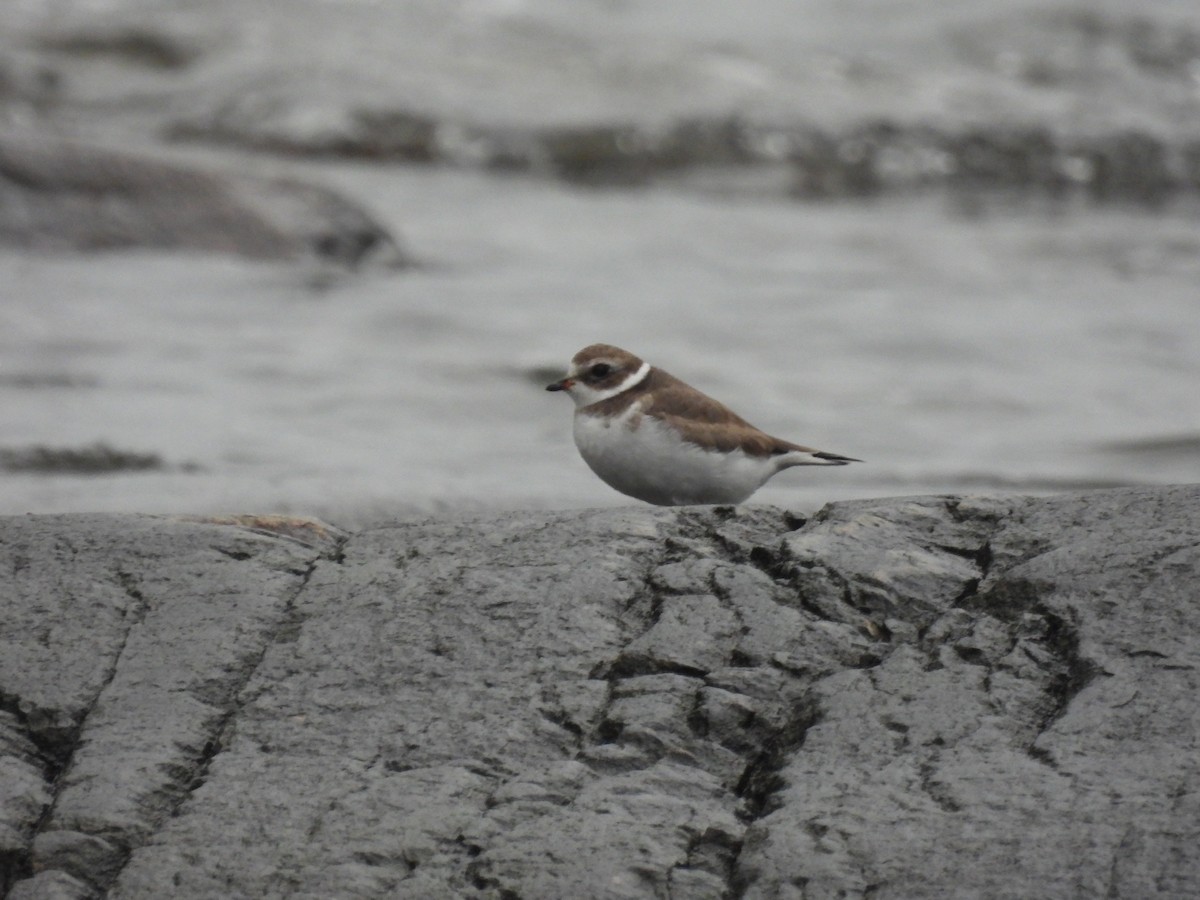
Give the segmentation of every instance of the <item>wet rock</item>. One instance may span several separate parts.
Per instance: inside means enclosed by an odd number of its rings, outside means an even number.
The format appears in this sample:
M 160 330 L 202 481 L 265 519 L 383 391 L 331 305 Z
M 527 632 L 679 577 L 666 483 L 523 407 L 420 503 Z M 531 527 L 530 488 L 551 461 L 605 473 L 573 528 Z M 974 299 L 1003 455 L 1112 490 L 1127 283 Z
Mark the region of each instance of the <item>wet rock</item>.
M 636 186 L 669 179 L 727 191 L 784 192 L 805 200 L 852 199 L 939 188 L 970 194 L 1000 192 L 1055 199 L 1078 195 L 1097 202 L 1159 203 L 1197 190 L 1198 141 L 1191 132 L 1114 125 L 1103 119 L 1088 125 L 1064 125 L 1060 119 L 1014 110 L 986 117 L 882 118 L 835 124 L 810 119 L 805 109 L 776 110 L 768 120 L 721 112 L 643 120 L 587 120 L 559 125 L 511 124 L 404 102 L 367 76 L 343 73 L 298 81 L 293 73 L 259 72 L 228 87 L 215 79 L 206 93 L 179 98 L 156 126 L 156 134 L 171 141 L 212 143 L 303 158 L 361 159 L 524 172 L 591 186 Z M 1018 79 L 1046 86 L 1086 85 L 1096 56 L 1107 52 L 1129 58 L 1129 65 L 1192 82 L 1195 34 L 1104 19 L 1093 30 L 1085 23 L 1054 21 L 1077 46 L 1067 71 L 1058 71 L 1058 45 L 1026 60 L 1024 49 L 998 50 L 986 39 L 971 52 L 1020 57 Z M 131 27 L 41 37 L 39 45 L 54 49 L 37 77 L 0 64 L 0 93 L 48 111 L 64 100 L 54 66 L 61 58 L 95 54 L 166 70 L 191 66 L 200 50 L 179 38 Z M 256 255 L 279 256 L 272 243 L 288 242 L 290 217 L 270 212 L 287 201 L 270 194 L 299 195 L 315 222 L 328 220 L 309 241 L 317 244 L 331 232 L 342 237 L 331 246 L 353 261 L 357 243 L 368 241 L 366 249 L 390 242 L 382 228 L 354 206 L 329 193 L 307 194 L 299 185 L 284 183 L 269 191 L 261 183 L 251 211 L 263 218 L 258 233 L 246 222 L 238 239 Z M 108 215 L 96 244 L 129 242 L 117 216 Z M 245 198 L 236 192 L 223 201 L 228 207 Z M 786 160 L 790 179 L 774 174 Z
M 63 448 L 38 445 L 21 448 L 0 448 L 0 469 L 17 472 L 31 472 L 43 474 L 96 474 L 135 471 L 155 471 L 164 469 L 166 465 L 159 455 L 116 449 L 102 442 L 78 448 Z
M 75 57 L 98 57 L 112 59 L 131 65 L 166 70 L 182 69 L 193 63 L 201 54 L 201 49 L 181 35 L 130 25 L 107 26 L 98 24 L 86 30 L 45 33 L 34 42 L 38 48 L 52 53 Z
M 11 900 L 95 900 L 99 895 L 85 883 L 61 871 L 45 871 L 19 882 L 5 895 Z
M 1195 579 L 1200 568 L 1200 486 L 1025 498 L 924 497 L 833 504 L 807 522 L 772 508 L 593 511 L 398 523 L 351 534 L 268 516 L 197 521 L 131 516 L 0 519 L 0 852 L 11 897 L 265 896 L 650 897 L 809 896 L 1194 896 L 1200 885 L 1197 767 Z
M 1133 65 L 1158 76 L 1186 80 L 1193 77 L 1192 67 L 1200 56 L 1200 33 L 1181 21 L 1161 22 L 1144 15 L 1123 15 L 1082 8 L 1044 12 L 1035 18 L 1031 24 L 1044 27 L 1054 35 L 1060 43 L 1074 44 L 1073 52 L 1059 53 L 1057 65 L 1051 54 L 1041 62 L 1047 68 L 1064 69 L 1064 60 L 1074 63 L 1080 57 L 1105 55 L 1108 59 L 1123 58 Z
M 387 108 L 357 108 L 305 98 L 258 97 L 250 93 L 202 115 L 174 123 L 167 132 L 176 139 L 212 141 L 291 155 L 436 163 L 538 174 L 584 185 L 629 186 L 694 177 L 703 184 L 714 171 L 726 174 L 716 182 L 736 190 L 737 172 L 768 171 L 783 158 L 791 162 L 791 195 L 808 200 L 865 198 L 917 189 L 946 188 L 961 192 L 1006 192 L 1054 198 L 1077 194 L 1096 201 L 1155 203 L 1200 187 L 1196 174 L 1197 142 L 1186 137 L 1170 139 L 1134 128 L 1078 134 L 1033 121 L 945 127 L 895 120 L 870 121 L 836 129 L 797 123 L 753 124 L 733 118 L 687 119 L 657 125 L 606 123 L 540 128 L 483 125 Z
M 756 129 L 736 118 L 686 119 L 657 126 L 612 122 L 525 128 L 502 125 L 487 125 L 449 117 L 439 117 L 389 105 L 387 101 L 347 101 L 346 96 L 362 92 L 348 85 L 343 95 L 319 90 L 298 96 L 290 79 L 265 79 L 204 110 L 176 120 L 166 130 L 172 139 L 222 143 L 296 156 L 369 159 L 413 163 L 445 163 L 503 171 L 533 172 L 580 184 L 628 186 L 647 183 L 660 176 L 694 167 L 746 165 L 774 158 L 764 148 Z
M 1056 198 L 1069 192 L 1105 202 L 1160 202 L 1196 189 L 1196 74 L 1200 64 L 1200 34 L 1187 15 L 1153 9 L 1131 12 L 1073 4 L 932 13 L 920 29 L 893 31 L 879 13 L 862 21 L 889 31 L 889 46 L 871 51 L 840 38 L 798 60 L 781 51 L 780 36 L 752 29 L 716 44 L 688 31 L 652 36 L 614 21 L 529 14 L 483 17 L 457 6 L 361 4 L 344 9 L 310 1 L 295 8 L 260 4 L 233 14 L 223 7 L 65 4 L 51 15 L 16 9 L 0 41 L 0 117 L 95 133 L 206 142 L 296 156 L 434 163 L 529 172 L 578 184 L 627 186 L 692 178 L 702 188 L 815 198 L 859 198 L 940 186 L 973 194 L 1002 190 Z M 763 171 L 790 157 L 792 180 Z
M 46 136 L 8 136 L 0 138 L 0 241 L 19 247 L 43 250 L 98 250 L 138 247 L 227 253 L 257 259 L 314 259 L 352 267 L 373 257 L 393 266 L 406 261 L 389 232 L 359 207 L 331 190 L 287 179 L 265 179 L 221 174 Z
M 209 108 L 171 122 L 164 132 L 172 140 L 194 140 L 226 144 L 296 156 L 332 157 L 429 163 L 441 154 L 440 122 L 430 116 L 405 109 L 352 102 L 334 91 L 330 97 L 319 91 L 297 95 L 290 78 L 268 78 L 245 87 Z
M 792 193 L 803 200 L 863 197 L 942 186 L 959 192 L 1002 191 L 1018 195 L 1058 198 L 1076 194 L 1092 200 L 1156 204 L 1176 194 L 1194 192 L 1200 184 L 1196 177 L 1196 143 L 1187 140 L 1172 142 L 1145 132 L 1129 130 L 1093 135 L 1073 135 L 1037 125 L 996 125 L 952 130 L 877 121 L 839 132 L 809 131 L 795 141 L 790 151 L 795 171 Z

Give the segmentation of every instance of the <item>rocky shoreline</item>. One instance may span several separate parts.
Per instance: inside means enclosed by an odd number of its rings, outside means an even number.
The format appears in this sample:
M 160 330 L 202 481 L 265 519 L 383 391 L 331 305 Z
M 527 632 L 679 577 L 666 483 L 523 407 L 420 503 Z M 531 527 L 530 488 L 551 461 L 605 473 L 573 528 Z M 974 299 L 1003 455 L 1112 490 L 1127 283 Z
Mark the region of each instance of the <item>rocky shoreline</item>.
M 777 508 L 582 511 L 401 522 L 347 534 L 315 522 L 270 517 L 30 516 L 0 518 L 0 892 L 11 898 L 300 897 L 650 898 L 1195 896 L 1200 890 L 1200 797 L 1196 584 L 1200 563 L 1200 485 L 1031 497 L 913 497 L 831 504 L 809 520 Z
M 238 170 L 288 163 L 245 163 L 266 158 L 435 166 L 563 180 L 572 185 L 634 186 L 664 184 L 710 193 L 807 201 L 854 200 L 944 191 L 968 212 L 994 200 L 1069 207 L 1078 203 L 1193 208 L 1200 185 L 1200 137 L 1194 129 L 1200 30 L 1174 11 L 990 10 L 932 17 L 928 48 L 882 53 L 834 44 L 798 67 L 755 40 L 733 73 L 705 63 L 712 46 L 625 49 L 632 57 L 618 64 L 583 22 L 544 22 L 546 43 L 508 43 L 502 21 L 468 39 L 470 16 L 307 3 L 284 11 L 262 3 L 249 10 L 214 2 L 189 11 L 117 5 L 98 13 L 85 4 L 16 13 L 0 47 L 0 245 L 51 251 L 149 247 L 281 260 L 312 259 L 352 268 L 364 260 L 397 267 L 412 263 L 393 234 L 358 198 L 289 177 L 258 177 L 192 165 L 179 151 L 219 146 L 239 155 Z M 353 51 L 331 60 L 330 30 L 348 27 L 357 35 Z M 577 67 L 572 78 L 526 81 L 530 74 Z M 442 39 L 452 45 L 422 66 L 419 59 Z M 242 30 L 273 36 L 267 45 L 234 37 Z M 901 63 L 908 53 L 928 56 L 927 67 Z

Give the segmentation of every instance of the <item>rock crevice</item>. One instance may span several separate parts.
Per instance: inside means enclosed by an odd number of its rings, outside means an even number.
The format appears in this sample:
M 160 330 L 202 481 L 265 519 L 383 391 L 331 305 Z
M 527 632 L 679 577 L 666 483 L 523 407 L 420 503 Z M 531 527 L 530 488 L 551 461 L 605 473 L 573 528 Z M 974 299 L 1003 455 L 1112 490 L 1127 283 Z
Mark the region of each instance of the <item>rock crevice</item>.
M 594 511 L 400 523 L 345 536 L 274 519 L 197 522 L 151 517 L 29 517 L 0 520 L 0 857 L 5 895 L 17 898 L 295 896 L 537 898 L 941 897 L 952 893 L 1192 897 L 1199 891 L 1196 726 L 1200 488 L 1187 486 L 1032 498 L 907 498 L 834 504 L 808 520 L 770 508 Z

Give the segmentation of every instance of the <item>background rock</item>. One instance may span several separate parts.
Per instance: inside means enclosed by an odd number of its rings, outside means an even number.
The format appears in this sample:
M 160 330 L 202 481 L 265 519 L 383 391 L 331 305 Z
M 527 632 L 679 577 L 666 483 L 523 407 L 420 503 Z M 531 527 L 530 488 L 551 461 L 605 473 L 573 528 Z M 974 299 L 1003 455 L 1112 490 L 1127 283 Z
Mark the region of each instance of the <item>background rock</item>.
M 356 204 L 333 191 L 287 178 L 260 178 L 216 172 L 62 138 L 50 133 L 0 136 L 0 241 L 24 248 L 43 250 L 93 250 L 146 247 L 226 253 L 257 259 L 312 258 L 353 267 L 373 253 L 396 265 L 405 261 L 393 237 Z
M 594 511 L 399 523 L 345 536 L 315 524 L 269 518 L 204 522 L 155 517 L 25 517 L 0 520 L 0 816 L 5 888 L 12 897 L 679 897 L 1194 896 L 1200 887 L 1196 691 L 1196 576 L 1200 559 L 1200 486 L 1025 498 L 925 497 L 832 504 L 808 522 L 774 508 Z

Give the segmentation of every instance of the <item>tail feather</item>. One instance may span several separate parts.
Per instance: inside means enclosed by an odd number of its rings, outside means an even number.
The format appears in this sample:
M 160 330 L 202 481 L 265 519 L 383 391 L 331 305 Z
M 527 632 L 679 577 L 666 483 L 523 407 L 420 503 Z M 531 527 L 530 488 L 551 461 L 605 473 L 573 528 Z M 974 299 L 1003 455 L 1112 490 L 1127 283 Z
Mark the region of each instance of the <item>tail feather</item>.
M 827 461 L 827 464 L 834 465 L 844 465 L 853 462 L 862 462 L 862 460 L 838 454 L 821 451 L 810 454 L 815 458 Z
M 795 466 L 840 466 L 855 462 L 862 462 L 862 460 L 838 454 L 817 450 L 794 445 L 777 456 L 779 469 Z

